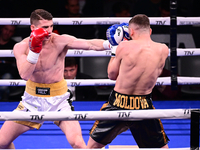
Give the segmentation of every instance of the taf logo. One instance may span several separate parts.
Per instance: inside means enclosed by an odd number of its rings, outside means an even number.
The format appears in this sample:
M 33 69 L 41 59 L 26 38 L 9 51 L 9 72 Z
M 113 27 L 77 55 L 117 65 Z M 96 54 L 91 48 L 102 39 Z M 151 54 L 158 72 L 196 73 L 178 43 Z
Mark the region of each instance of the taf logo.
M 164 25 L 166 21 L 156 21 L 156 25 Z
M 73 23 L 73 25 L 81 25 L 83 21 L 72 21 Z
M 38 116 L 40 115 L 29 115 L 31 116 L 31 120 L 42 120 L 44 115 Z
M 194 53 L 194 51 L 184 51 L 185 53 L 185 55 L 193 55 Z
M 18 86 L 20 82 L 10 82 L 10 86 Z
M 88 114 L 81 115 L 83 114 L 75 114 L 75 119 L 79 120 L 80 119 L 86 119 L 87 115 Z
M 78 82 L 71 82 L 71 85 L 72 87 L 79 86 L 81 82 L 76 83 Z
M 14 25 L 20 25 L 21 21 L 11 20 L 11 24 Z
M 118 118 L 128 118 L 129 117 L 131 112 L 125 113 L 127 112 L 118 112 L 119 116 L 118 114 Z
M 165 83 L 163 82 L 156 82 L 156 83 L 157 86 L 161 86 Z
M 83 51 L 79 50 L 78 51 L 74 51 L 74 54 L 78 55 L 82 55 L 83 53 Z
M 111 55 L 111 51 L 105 51 L 106 55 Z

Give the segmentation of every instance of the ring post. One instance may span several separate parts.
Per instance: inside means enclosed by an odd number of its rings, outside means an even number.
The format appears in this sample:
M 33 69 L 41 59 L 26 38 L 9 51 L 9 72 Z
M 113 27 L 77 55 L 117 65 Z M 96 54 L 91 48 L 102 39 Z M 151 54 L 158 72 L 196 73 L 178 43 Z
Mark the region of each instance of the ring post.
M 176 11 L 177 7 L 177 0 L 170 0 L 170 25 L 171 23 L 170 28 L 170 54 L 171 58 L 170 56 L 171 68 L 171 88 L 172 90 L 176 90 L 178 89 L 177 86 L 177 15 Z
M 190 149 L 193 150 L 199 150 L 199 139 L 200 141 L 199 134 L 199 125 L 200 125 L 199 123 L 200 119 L 199 121 L 200 117 L 200 109 L 198 110 L 191 110 L 191 120 L 190 135 Z

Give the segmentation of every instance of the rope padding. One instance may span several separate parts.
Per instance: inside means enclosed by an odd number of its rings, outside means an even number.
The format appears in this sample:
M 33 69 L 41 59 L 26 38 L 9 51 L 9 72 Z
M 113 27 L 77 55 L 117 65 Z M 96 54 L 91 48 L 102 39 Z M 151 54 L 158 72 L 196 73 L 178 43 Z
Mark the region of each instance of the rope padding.
M 37 120 L 49 121 L 64 120 L 133 120 L 154 119 L 190 119 L 191 111 L 192 109 L 153 109 L 149 110 L 129 110 L 109 111 L 82 111 L 62 112 L 20 112 L 16 111 L 12 112 L 0 112 L 0 120 L 26 120 L 30 121 Z
M 115 85 L 115 81 L 108 79 L 66 79 L 68 87 L 69 86 L 73 86 L 71 87 L 80 86 L 113 86 Z M 178 84 L 181 85 L 187 85 L 200 84 L 200 77 L 178 77 Z M 24 80 L 16 79 L 18 80 L 2 79 L 0 81 L 0 86 L 24 86 L 26 85 L 26 81 Z M 157 79 L 156 86 L 168 85 L 171 85 L 171 81 L 170 77 L 160 77 Z
M 110 57 L 111 55 L 111 50 L 98 51 L 92 50 L 83 50 L 69 49 L 66 55 L 66 57 L 96 57 L 94 56 L 99 57 Z M 177 48 L 177 56 L 193 56 L 200 55 L 200 48 L 187 48 L 181 49 L 183 48 Z M 14 57 L 13 50 L 0 50 L 0 57 Z M 167 56 L 170 56 L 170 52 L 169 55 Z
M 86 18 L 85 17 L 81 18 L 54 18 L 53 21 L 55 25 L 104 25 L 119 24 L 124 23 L 122 22 L 128 23 L 131 18 L 132 17 L 100 17 L 96 18 L 94 17 L 90 17 Z M 30 18 L 0 18 L 0 25 L 30 25 Z M 177 25 L 199 25 L 200 23 L 200 17 L 177 17 Z M 170 25 L 170 17 L 149 17 L 151 26 L 152 25 Z

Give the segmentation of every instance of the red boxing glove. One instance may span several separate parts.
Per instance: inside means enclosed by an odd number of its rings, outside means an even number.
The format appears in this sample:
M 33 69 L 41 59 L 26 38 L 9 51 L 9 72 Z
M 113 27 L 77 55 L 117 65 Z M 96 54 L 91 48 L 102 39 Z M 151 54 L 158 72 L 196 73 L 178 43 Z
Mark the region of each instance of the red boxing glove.
M 29 53 L 27 57 L 27 61 L 33 64 L 36 64 L 39 57 L 40 52 L 42 48 L 42 43 L 45 37 L 48 37 L 49 34 L 48 33 L 45 29 L 41 28 L 39 28 L 37 29 L 32 31 L 32 32 L 29 39 Z
M 40 52 L 42 48 L 42 42 L 46 36 L 47 38 L 49 34 L 48 33 L 45 29 L 41 28 L 39 28 L 34 30 L 31 32 L 31 33 L 29 41 L 29 49 L 34 52 L 36 53 L 40 53 Z

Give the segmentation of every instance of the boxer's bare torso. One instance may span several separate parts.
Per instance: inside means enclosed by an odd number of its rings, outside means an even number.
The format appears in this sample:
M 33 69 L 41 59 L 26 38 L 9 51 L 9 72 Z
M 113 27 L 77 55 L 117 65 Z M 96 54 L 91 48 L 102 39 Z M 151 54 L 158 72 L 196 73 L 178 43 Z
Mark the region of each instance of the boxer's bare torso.
M 116 55 L 116 61 L 114 61 L 119 63 L 120 65 L 119 70 L 119 74 L 116 80 L 115 89 L 117 92 L 125 94 L 134 95 L 143 95 L 150 94 L 156 82 L 158 77 L 162 71 L 163 68 L 165 64 L 165 61 L 167 57 L 169 52 L 167 47 L 166 45 L 154 42 L 149 38 L 146 39 L 138 40 L 133 40 L 121 42 L 118 47 Z
M 43 41 L 43 45 L 42 50 L 40 53 L 40 55 L 37 63 L 35 67 L 35 69 L 30 77 L 30 80 L 34 82 L 41 83 L 52 83 L 57 82 L 63 79 L 64 63 L 64 59 L 66 55 L 68 48 L 63 45 L 59 44 L 59 43 L 56 39 L 60 35 L 52 34 L 49 40 Z M 22 60 L 18 60 L 24 55 L 28 55 L 29 50 L 28 46 L 29 38 L 27 38 L 17 45 L 18 48 L 14 49 L 15 57 L 17 58 L 18 66 L 19 70 L 22 67 L 24 63 L 29 63 L 27 62 L 22 63 Z
M 73 36 L 68 35 L 64 34 L 65 35 L 60 35 L 53 33 L 52 34 L 53 25 L 53 21 L 51 20 L 40 20 L 38 25 L 37 28 L 42 28 L 46 29 L 49 33 L 49 37 L 44 39 L 42 43 L 42 49 L 39 56 L 38 60 L 36 64 L 31 64 L 31 63 L 27 61 L 27 56 L 29 52 L 29 37 L 26 38 L 22 41 L 14 46 L 14 54 L 17 62 L 17 66 L 19 71 L 20 76 L 25 80 L 29 79 L 34 82 L 41 83 L 47 83 L 45 84 L 53 83 L 57 82 L 63 79 L 64 64 L 64 60 L 68 49 L 75 49 L 96 50 L 104 50 L 103 44 L 104 40 L 96 39 L 90 40 L 78 39 Z

